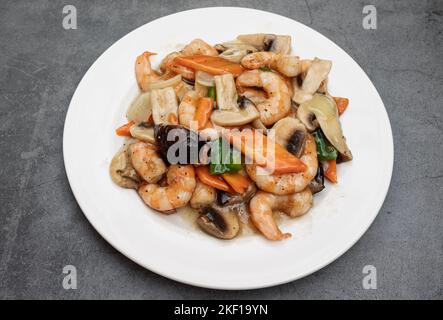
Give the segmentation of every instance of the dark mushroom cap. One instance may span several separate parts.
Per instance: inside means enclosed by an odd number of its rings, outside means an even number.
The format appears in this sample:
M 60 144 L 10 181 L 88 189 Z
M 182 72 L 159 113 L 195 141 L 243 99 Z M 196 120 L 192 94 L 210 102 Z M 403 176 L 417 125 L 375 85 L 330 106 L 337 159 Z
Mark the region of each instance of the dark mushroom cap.
M 231 206 L 221 207 L 216 205 L 212 205 L 211 207 L 204 208 L 201 214 L 197 220 L 198 226 L 205 232 L 217 238 L 224 239 L 231 239 L 235 237 L 238 233 L 240 229 L 239 221 L 234 208 Z
M 154 135 L 156 144 L 159 148 L 159 151 L 164 161 L 169 164 L 195 164 L 199 163 L 199 156 L 201 148 L 206 144 L 205 139 L 201 138 L 198 133 L 191 131 L 184 127 L 179 125 L 171 125 L 161 124 L 154 126 Z M 175 151 L 172 155 L 173 157 L 168 156 L 168 151 L 173 145 Z M 186 155 L 181 155 L 180 152 L 186 152 Z
M 286 148 L 289 152 L 293 154 L 297 157 L 300 158 L 304 150 L 305 145 L 306 141 L 306 136 L 307 134 L 305 130 L 300 130 L 296 129 L 290 137 L 287 143 Z
M 309 186 L 310 189 L 313 194 L 320 192 L 325 188 L 324 181 L 324 171 L 322 166 L 320 162 L 318 165 L 317 173 L 313 180 L 310 181 Z

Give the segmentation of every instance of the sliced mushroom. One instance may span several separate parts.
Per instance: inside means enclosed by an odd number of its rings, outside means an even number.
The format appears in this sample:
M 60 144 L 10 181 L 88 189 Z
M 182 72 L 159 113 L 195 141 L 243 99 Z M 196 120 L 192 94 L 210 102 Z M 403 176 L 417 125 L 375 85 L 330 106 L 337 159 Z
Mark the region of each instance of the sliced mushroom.
M 275 39 L 275 35 L 271 34 L 259 33 L 255 34 L 248 34 L 238 35 L 237 39 L 254 47 L 258 50 L 260 51 L 264 51 L 266 49 L 265 46 Z
M 254 196 L 257 190 L 257 188 L 254 184 L 250 184 L 250 185 L 246 191 L 242 194 L 236 193 L 235 194 L 229 193 L 219 190 L 217 190 L 216 202 L 219 206 L 223 207 L 228 206 L 235 206 L 242 203 L 249 203 L 250 199 Z
M 242 97 L 240 100 L 239 108 L 231 111 L 216 110 L 212 113 L 211 120 L 216 124 L 222 126 L 234 126 L 243 125 L 252 122 L 257 119 L 258 119 L 260 115 L 254 104 L 249 99 Z
M 319 125 L 329 141 L 337 150 L 341 155 L 341 159 L 345 161 L 352 160 L 352 154 L 347 145 L 346 140 L 343 135 L 342 129 L 339 121 L 337 107 L 335 101 L 329 96 L 321 94 L 315 94 L 312 99 L 301 104 L 297 110 L 297 117 L 299 118 L 309 131 L 314 131 Z
M 200 137 L 200 136 L 197 132 L 189 130 L 183 126 L 175 125 L 168 125 L 162 124 L 160 125 L 155 125 L 154 128 L 155 143 L 159 150 L 158 150 L 165 162 L 171 164 L 198 164 L 200 159 L 199 158 L 202 148 L 206 145 L 206 141 Z
M 215 45 L 215 47 L 218 51 L 223 53 L 224 52 L 230 49 L 243 50 L 251 51 L 252 52 L 256 52 L 257 50 L 255 47 L 242 41 L 238 39 L 234 40 Z
M 152 113 L 153 119 L 155 124 L 178 124 L 178 108 L 177 99 L 173 88 L 169 87 L 164 89 L 154 90 L 151 93 L 151 97 Z
M 253 46 L 260 51 L 269 51 L 281 54 L 289 54 L 291 51 L 291 37 L 288 35 L 280 35 L 259 33 L 258 34 L 254 34 L 238 35 L 237 39 L 245 43 L 249 44 Z
M 203 86 L 207 87 L 211 87 L 215 85 L 214 76 L 210 74 L 203 71 L 196 71 L 195 75 L 196 75 L 195 81 L 196 85 L 197 83 Z
M 185 55 L 205 55 L 214 56 L 218 55 L 218 51 L 212 46 L 207 43 L 201 39 L 198 38 L 193 40 L 183 48 L 181 52 Z
M 327 77 L 330 71 L 332 64 L 331 60 L 322 60 L 315 58 L 312 62 L 307 72 L 302 84 L 300 88 L 296 88 L 294 81 L 293 80 L 294 90 L 293 99 L 296 103 L 300 104 L 306 101 L 311 99 L 313 94 L 317 91 L 322 83 Z
M 325 188 L 324 181 L 324 174 L 323 167 L 320 163 L 318 164 L 317 173 L 313 180 L 312 179 L 308 186 L 313 194 L 320 192 Z
M 236 213 L 234 209 L 230 206 L 226 207 L 221 207 L 214 204 L 210 207 L 203 209 L 203 214 L 197 219 L 197 223 L 200 228 L 205 232 L 217 238 L 224 239 L 231 239 L 235 237 L 238 233 L 240 229 L 239 221 Z
M 280 120 L 274 125 L 272 129 L 275 133 L 275 141 L 279 144 L 283 146 L 290 152 L 296 156 L 300 158 L 303 153 L 307 135 L 307 131 L 305 127 L 302 122 L 297 119 L 291 117 L 287 117 Z
M 150 127 L 146 122 L 140 122 L 140 123 L 133 125 L 130 129 L 130 133 L 132 137 L 142 141 L 148 142 L 154 144 L 155 144 L 154 129 L 151 125 Z
M 237 102 L 238 96 L 235 82 L 234 78 L 232 74 L 228 73 L 229 74 L 219 75 L 214 77 L 216 92 L 217 105 L 220 110 L 224 110 L 229 111 L 236 110 L 238 109 Z
M 125 146 L 119 151 L 115 154 L 111 162 L 109 169 L 110 174 L 112 181 L 121 187 L 132 189 L 137 189 L 141 181 L 134 168 L 132 167 L 127 150 L 128 150 L 128 146 Z
M 291 50 L 291 36 L 287 35 L 277 35 L 270 45 L 269 46 L 267 51 L 269 51 L 280 54 L 285 55 L 286 55 L 290 54 Z
M 128 109 L 126 116 L 129 121 L 140 122 L 148 120 L 152 113 L 151 101 L 150 92 L 146 92 L 138 95 L 132 103 Z
M 232 49 L 228 49 L 221 53 L 219 56 L 229 61 L 236 63 L 240 63 L 243 58 L 247 55 L 254 52 L 251 50 L 234 48 L 230 48 Z

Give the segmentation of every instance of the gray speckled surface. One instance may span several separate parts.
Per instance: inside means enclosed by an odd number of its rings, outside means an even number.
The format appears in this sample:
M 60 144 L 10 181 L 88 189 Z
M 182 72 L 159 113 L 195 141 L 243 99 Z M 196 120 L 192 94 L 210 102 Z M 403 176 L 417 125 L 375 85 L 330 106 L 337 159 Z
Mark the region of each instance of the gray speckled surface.
M 440 158 L 442 154 L 443 90 L 443 1 L 371 1 L 378 9 L 378 29 L 367 31 L 361 27 L 363 1 L 222 1 L 73 1 L 0 1 L 0 162 L 0 298 L 30 298 L 49 299 L 109 298 L 154 299 L 168 298 L 293 299 L 322 298 L 443 298 L 443 215 L 443 166 Z M 390 191 L 376 220 L 359 242 L 338 260 L 312 275 L 291 283 L 267 289 L 231 292 L 202 289 L 181 284 L 164 278 L 142 268 L 121 255 L 103 240 L 86 220 L 73 197 L 64 171 L 62 149 L 63 124 L 70 99 L 84 73 L 100 54 L 113 43 L 133 29 L 158 17 L 187 9 L 216 5 L 252 7 L 278 13 L 308 25 L 330 38 L 351 55 L 368 74 L 380 93 L 390 117 L 395 142 L 395 162 Z M 78 29 L 74 31 L 62 29 L 62 9 L 65 4 L 74 4 L 78 11 Z M 78 289 L 66 291 L 62 287 L 62 267 L 67 264 L 76 265 L 78 272 Z M 362 289 L 362 267 L 368 264 L 376 265 L 378 273 L 378 290 Z

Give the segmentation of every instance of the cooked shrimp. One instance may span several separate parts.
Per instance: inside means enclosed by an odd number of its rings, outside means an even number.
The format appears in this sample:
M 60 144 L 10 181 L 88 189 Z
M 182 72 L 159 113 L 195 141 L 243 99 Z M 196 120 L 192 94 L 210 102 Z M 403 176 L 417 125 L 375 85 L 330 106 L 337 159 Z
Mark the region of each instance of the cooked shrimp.
M 293 77 L 297 76 L 303 72 L 302 63 L 298 56 L 294 56 L 277 54 L 272 52 L 255 52 L 245 56 L 240 63 L 246 68 L 251 69 L 257 69 L 262 67 L 269 66 L 279 72 L 288 77 Z
M 149 90 L 149 85 L 153 82 L 159 79 L 159 75 L 152 69 L 150 61 L 150 56 L 157 54 L 146 51 L 140 55 L 136 58 L 135 69 L 136 79 L 138 84 L 142 91 L 146 91 Z
M 259 104 L 263 102 L 267 99 L 267 95 L 266 92 L 260 89 L 238 87 L 237 90 L 238 94 L 251 100 L 255 105 Z
M 192 127 L 191 126 L 191 122 L 194 121 L 194 118 L 197 107 L 197 103 L 199 98 L 199 96 L 196 91 L 191 90 L 193 91 L 188 91 L 183 98 L 178 108 L 179 123 L 184 126 L 188 128 Z
M 158 211 L 167 212 L 186 205 L 190 200 L 195 189 L 196 183 L 194 168 L 192 165 L 171 165 L 167 173 L 167 186 L 160 186 L 157 184 L 146 184 L 141 186 L 138 190 L 139 195 L 148 206 Z
M 131 161 L 132 166 L 136 171 L 146 182 L 151 183 L 155 183 L 159 181 L 163 176 L 166 173 L 167 169 L 160 155 L 156 152 L 155 147 L 147 143 L 143 142 L 137 142 L 130 145 L 128 149 L 129 153 L 129 157 Z
M 291 237 L 291 233 L 283 233 L 277 225 L 273 217 L 273 211 L 276 210 L 280 211 L 292 217 L 297 217 L 303 215 L 312 207 L 313 201 L 312 193 L 308 187 L 304 191 L 289 195 L 276 195 L 260 191 L 252 199 L 249 204 L 251 220 L 256 228 L 269 240 L 282 240 Z
M 295 193 L 301 191 L 307 187 L 309 183 L 316 175 L 318 167 L 317 153 L 317 149 L 315 141 L 312 135 L 308 134 L 306 140 L 306 144 L 302 155 L 300 159 L 307 167 L 306 171 L 299 173 L 293 173 L 278 175 L 270 175 L 255 164 L 246 165 L 246 170 L 251 179 L 256 183 L 259 188 L 265 191 L 273 193 L 277 195 L 286 195 Z
M 177 52 L 173 52 L 169 54 L 162 60 L 160 67 L 160 68 L 163 72 L 167 72 L 168 71 L 173 73 L 182 75 L 182 77 L 188 80 L 193 81 L 195 78 L 195 74 L 194 70 L 191 69 L 174 63 L 174 61 L 173 61 L 175 57 L 181 56 L 184 54 Z
M 214 56 L 218 56 L 218 51 L 212 46 L 207 43 L 201 39 L 194 39 L 187 45 L 183 48 L 182 53 L 185 55 L 203 55 Z
M 265 72 L 257 70 L 243 72 L 237 79 L 237 86 L 243 87 L 259 87 L 264 89 L 268 97 L 265 101 L 256 105 L 256 106 L 259 111 L 261 120 L 264 125 L 267 126 L 271 125 L 280 119 L 286 116 L 290 109 L 291 103 L 290 95 L 288 87 L 283 79 L 273 72 Z
M 214 188 L 207 185 L 199 181 L 197 181 L 195 189 L 191 199 L 190 202 L 191 207 L 195 209 L 198 209 L 206 207 L 210 205 L 215 202 L 216 196 L 216 192 Z

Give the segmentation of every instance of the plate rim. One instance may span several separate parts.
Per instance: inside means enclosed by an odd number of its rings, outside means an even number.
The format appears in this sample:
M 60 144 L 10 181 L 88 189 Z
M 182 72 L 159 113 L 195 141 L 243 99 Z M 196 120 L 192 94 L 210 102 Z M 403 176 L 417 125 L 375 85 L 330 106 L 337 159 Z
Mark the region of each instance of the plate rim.
M 392 179 L 394 159 L 394 146 L 392 129 L 388 113 L 382 99 L 375 86 L 366 73 L 352 56 L 330 39 L 314 29 L 296 20 L 273 12 L 245 7 L 221 6 L 212 6 L 210 7 L 201 7 L 177 12 L 157 18 L 137 27 L 124 35 L 114 42 L 95 59 L 83 76 L 79 82 L 71 98 L 65 119 L 63 131 L 63 162 L 70 187 L 75 198 L 80 208 L 87 219 L 93 227 L 114 249 L 142 267 L 163 277 L 185 284 L 204 288 L 222 290 L 246 290 L 266 288 L 276 286 L 294 281 L 302 278 L 314 273 L 335 261 L 356 244 L 367 231 L 378 215 L 388 193 Z M 119 42 L 133 33 L 147 25 L 162 19 L 194 11 L 204 11 L 209 9 L 242 10 L 256 12 L 263 14 L 273 15 L 277 18 L 287 19 L 302 25 L 329 41 L 341 51 L 350 57 L 366 78 L 373 87 L 382 105 L 381 111 L 384 118 L 388 136 L 386 138 L 387 142 L 386 146 L 389 152 L 387 156 L 388 160 L 387 168 L 388 179 L 385 179 L 380 189 L 381 196 L 376 206 L 376 212 L 356 236 L 350 241 L 330 259 L 322 263 L 317 263 L 315 267 L 305 272 L 284 280 L 247 286 L 225 286 L 211 285 L 174 276 L 174 274 L 168 274 L 160 269 L 151 266 L 147 266 L 145 262 L 141 262 L 137 257 L 134 257 L 124 251 L 117 242 L 107 235 L 101 226 L 93 221 L 92 216 L 87 213 L 86 206 L 79 194 L 73 178 L 74 173 L 70 169 L 69 160 L 67 157 L 69 129 L 70 124 L 68 120 L 73 111 L 73 103 L 78 93 L 80 88 L 91 71 L 96 62 Z

